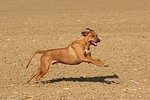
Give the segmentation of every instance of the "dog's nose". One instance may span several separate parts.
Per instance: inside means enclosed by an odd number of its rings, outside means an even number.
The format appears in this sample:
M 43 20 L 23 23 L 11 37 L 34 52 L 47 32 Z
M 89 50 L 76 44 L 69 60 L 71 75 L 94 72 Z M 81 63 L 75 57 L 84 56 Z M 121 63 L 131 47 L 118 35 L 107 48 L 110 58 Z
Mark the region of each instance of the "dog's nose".
M 97 42 L 100 42 L 102 40 L 98 39 L 97 38 Z

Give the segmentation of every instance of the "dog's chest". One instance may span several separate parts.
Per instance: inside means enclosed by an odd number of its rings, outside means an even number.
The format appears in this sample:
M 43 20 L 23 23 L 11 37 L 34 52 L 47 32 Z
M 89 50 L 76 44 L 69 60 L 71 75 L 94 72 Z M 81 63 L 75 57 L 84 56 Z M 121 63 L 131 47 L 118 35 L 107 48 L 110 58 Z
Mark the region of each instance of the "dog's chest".
M 87 56 L 89 54 L 90 50 L 85 50 L 85 56 Z

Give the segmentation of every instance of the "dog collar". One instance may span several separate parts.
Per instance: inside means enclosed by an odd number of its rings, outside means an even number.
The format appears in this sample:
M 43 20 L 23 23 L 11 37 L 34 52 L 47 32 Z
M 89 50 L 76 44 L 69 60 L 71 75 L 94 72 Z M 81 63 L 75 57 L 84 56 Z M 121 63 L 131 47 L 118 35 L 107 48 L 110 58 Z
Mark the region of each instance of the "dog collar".
M 89 50 L 85 50 L 86 54 L 85 52 L 86 57 L 90 51 Z

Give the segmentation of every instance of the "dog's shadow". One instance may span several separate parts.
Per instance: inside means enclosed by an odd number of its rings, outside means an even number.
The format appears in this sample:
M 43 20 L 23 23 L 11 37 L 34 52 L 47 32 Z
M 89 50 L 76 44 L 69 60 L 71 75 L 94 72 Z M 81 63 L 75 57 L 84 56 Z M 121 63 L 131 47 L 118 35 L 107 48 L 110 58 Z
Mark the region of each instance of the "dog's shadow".
M 112 81 L 108 81 L 104 79 L 111 78 L 111 79 L 114 78 L 119 78 L 115 73 L 114 75 L 106 76 L 93 77 L 83 78 L 85 77 L 75 78 L 70 77 L 72 78 L 63 78 L 65 77 L 61 78 L 55 79 L 44 81 L 41 82 L 44 84 L 55 83 L 56 82 L 67 81 L 80 82 L 99 82 L 108 84 L 115 83 L 117 82 Z

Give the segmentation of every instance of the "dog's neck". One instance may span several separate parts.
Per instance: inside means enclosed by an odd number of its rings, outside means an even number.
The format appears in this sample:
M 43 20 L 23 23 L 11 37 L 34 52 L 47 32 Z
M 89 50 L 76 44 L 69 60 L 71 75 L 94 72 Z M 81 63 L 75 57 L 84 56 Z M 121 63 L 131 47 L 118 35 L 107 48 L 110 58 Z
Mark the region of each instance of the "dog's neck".
M 90 50 L 90 45 L 85 45 L 84 48 L 86 50 Z
M 82 36 L 80 37 L 75 41 L 74 42 L 82 43 L 83 46 L 85 51 L 89 51 L 90 49 L 90 43 L 87 43 L 85 37 L 86 36 Z
M 90 50 L 90 43 L 88 43 L 87 39 L 84 35 L 83 37 L 84 43 L 85 43 L 84 46 L 85 50 Z

